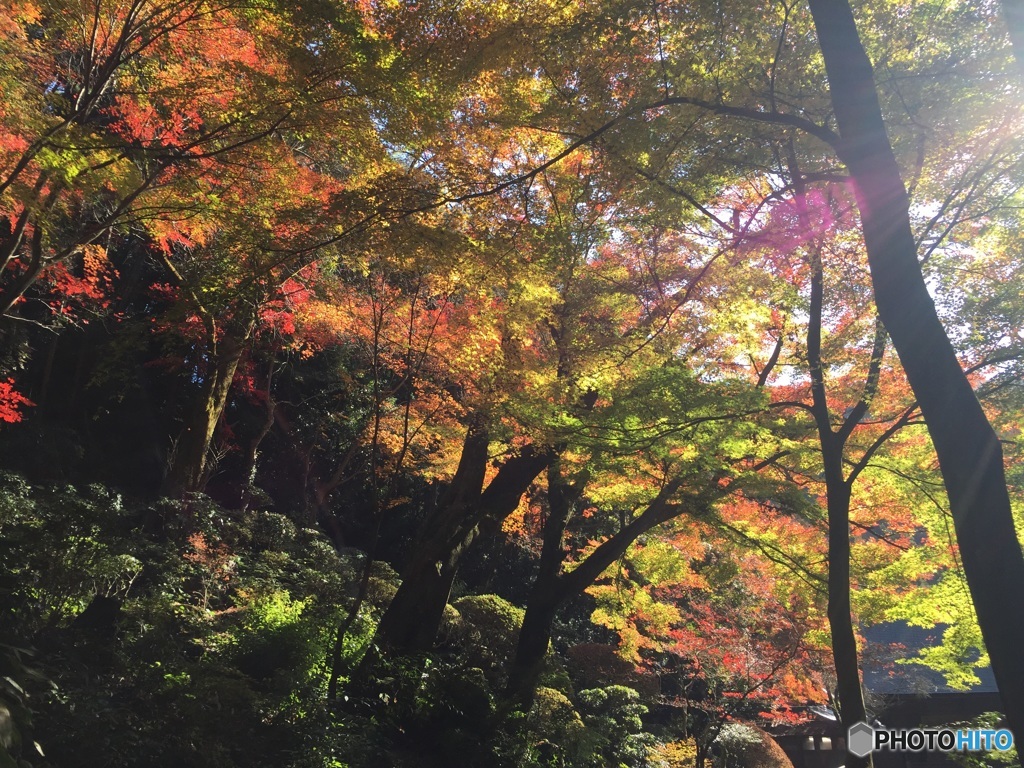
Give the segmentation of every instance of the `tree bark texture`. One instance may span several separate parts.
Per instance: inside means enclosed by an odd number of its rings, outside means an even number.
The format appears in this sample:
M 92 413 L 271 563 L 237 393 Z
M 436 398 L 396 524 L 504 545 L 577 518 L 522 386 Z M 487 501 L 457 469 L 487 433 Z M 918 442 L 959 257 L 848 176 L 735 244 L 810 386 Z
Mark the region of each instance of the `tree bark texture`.
M 986 418 L 939 319 L 921 272 L 909 218 L 909 200 L 885 129 L 870 62 L 860 41 L 848 0 L 808 0 L 830 83 L 831 98 L 841 136 L 840 153 L 852 176 L 863 229 L 878 311 L 899 355 L 926 422 L 937 453 L 952 512 L 964 569 L 1011 730 L 1024 737 L 1024 616 L 1024 560 L 1013 524 L 1000 444 Z

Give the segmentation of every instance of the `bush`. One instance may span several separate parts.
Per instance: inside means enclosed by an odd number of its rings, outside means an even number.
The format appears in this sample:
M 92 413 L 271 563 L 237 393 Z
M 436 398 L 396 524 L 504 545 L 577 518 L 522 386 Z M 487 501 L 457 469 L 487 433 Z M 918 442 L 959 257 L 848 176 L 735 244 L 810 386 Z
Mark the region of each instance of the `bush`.
M 606 762 L 595 761 L 591 765 L 598 766 L 609 765 L 641 768 L 646 765 L 649 746 L 654 743 L 654 737 L 643 731 L 642 717 L 647 711 L 636 691 L 624 686 L 614 685 L 608 687 L 585 690 L 579 693 L 580 711 L 593 740 L 593 753 Z
M 761 729 L 751 725 L 739 723 L 727 723 L 721 729 L 712 746 L 715 757 L 714 763 L 717 768 L 793 768 L 793 764 L 783 750 L 771 736 Z
M 151 504 L 135 504 L 100 486 L 33 488 L 15 476 L 0 476 L 0 556 L 6 578 L 0 585 L 0 613 L 6 625 L 38 644 L 41 671 L 53 679 L 57 690 L 43 689 L 33 700 L 33 713 L 6 688 L 0 688 L 0 707 L 9 715 L 0 726 L 3 755 L 25 757 L 29 719 L 51 766 L 85 768 L 168 767 L 340 766 L 340 735 L 324 708 L 325 660 L 351 580 L 331 546 L 316 532 L 297 528 L 288 518 L 263 509 L 247 512 L 224 510 L 203 496 Z M 1 674 L 21 686 L 19 674 Z
M 495 690 L 504 686 L 507 679 L 505 666 L 514 654 L 525 611 L 496 595 L 463 596 L 452 604 L 461 619 L 459 633 L 460 657 L 466 666 L 481 668 Z

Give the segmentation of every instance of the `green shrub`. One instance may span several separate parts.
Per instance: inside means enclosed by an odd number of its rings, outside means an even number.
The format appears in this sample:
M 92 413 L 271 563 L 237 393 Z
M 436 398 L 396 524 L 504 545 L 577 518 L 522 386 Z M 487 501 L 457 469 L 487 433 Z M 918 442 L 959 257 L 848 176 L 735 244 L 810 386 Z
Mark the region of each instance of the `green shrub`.
M 458 631 L 461 657 L 466 666 L 481 668 L 495 690 L 502 688 L 506 680 L 505 666 L 514 654 L 525 611 L 497 595 L 477 595 L 459 598 L 451 605 L 459 614 Z
M 11 475 L 2 475 L 0 487 L 0 616 L 23 636 L 38 638 L 41 671 L 53 679 L 57 690 L 42 689 L 32 701 L 32 712 L 0 685 L 0 704 L 8 716 L 0 726 L 3 754 L 25 760 L 29 723 L 45 751 L 47 764 L 61 768 L 122 768 L 144 765 L 148 768 L 231 768 L 299 765 L 335 768 L 343 762 L 342 735 L 324 707 L 325 660 L 346 596 L 353 593 L 352 577 L 325 538 L 270 510 L 226 511 L 204 496 L 142 505 L 100 487 L 33 487 Z M 17 674 L 0 674 L 22 685 Z
M 578 694 L 579 708 L 593 743 L 593 753 L 600 758 L 591 764 L 595 766 L 607 765 L 620 767 L 639 768 L 645 766 L 649 747 L 655 741 L 651 735 L 643 731 L 642 717 L 647 711 L 636 691 L 624 686 L 615 685 L 582 691 Z

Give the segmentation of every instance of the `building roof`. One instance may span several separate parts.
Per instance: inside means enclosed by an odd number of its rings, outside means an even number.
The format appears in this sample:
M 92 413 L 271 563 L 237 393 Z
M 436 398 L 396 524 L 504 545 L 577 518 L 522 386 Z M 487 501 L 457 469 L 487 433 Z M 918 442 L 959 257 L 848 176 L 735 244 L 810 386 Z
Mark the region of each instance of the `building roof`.
M 896 662 L 917 657 L 922 649 L 939 646 L 945 628 L 944 624 L 931 628 L 916 627 L 903 622 L 890 622 L 863 629 L 862 634 L 866 641 L 861 663 L 865 687 L 869 692 L 882 695 L 954 693 L 997 693 L 994 677 L 989 666 L 973 669 L 980 681 L 966 690 L 949 687 L 944 675 L 921 664 L 905 664 Z

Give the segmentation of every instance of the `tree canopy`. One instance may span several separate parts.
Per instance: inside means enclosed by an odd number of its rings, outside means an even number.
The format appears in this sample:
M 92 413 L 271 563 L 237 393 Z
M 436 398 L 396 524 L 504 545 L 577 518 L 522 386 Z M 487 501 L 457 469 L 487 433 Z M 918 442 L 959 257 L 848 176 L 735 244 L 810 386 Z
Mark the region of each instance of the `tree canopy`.
M 951 689 L 968 689 L 991 663 L 1010 728 L 1024 730 L 1024 641 L 1021 462 L 1023 136 L 1017 4 L 970 0 L 624 0 L 220 2 L 216 0 L 0 0 L 0 766 L 569 766 L 724 765 L 753 744 L 779 762 L 764 730 L 796 732 L 814 707 L 832 707 L 845 727 L 878 714 L 862 687 L 866 628 L 895 621 L 933 629 L 939 641 L 901 663 L 937 669 Z

